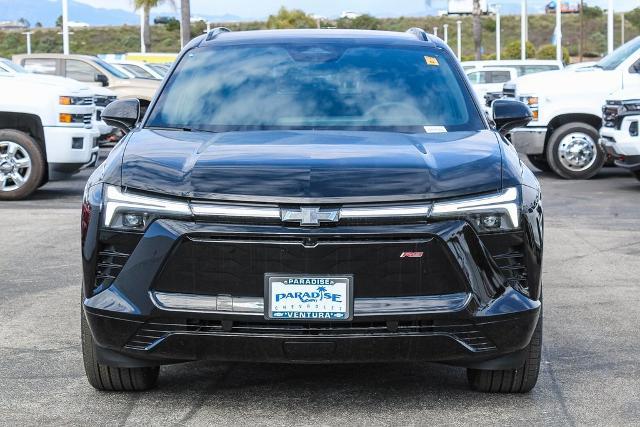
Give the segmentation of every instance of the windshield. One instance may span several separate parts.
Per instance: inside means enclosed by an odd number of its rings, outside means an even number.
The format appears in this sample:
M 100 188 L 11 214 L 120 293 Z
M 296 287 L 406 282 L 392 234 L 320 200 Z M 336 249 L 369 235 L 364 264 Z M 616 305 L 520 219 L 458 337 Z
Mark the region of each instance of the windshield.
M 150 67 L 160 75 L 164 77 L 168 71 L 168 68 L 162 65 L 158 64 L 148 64 L 149 68 Z
M 129 77 L 121 71 L 116 68 L 112 65 L 98 58 L 94 58 L 94 62 L 103 68 L 108 72 L 117 78 L 124 79 L 128 79 Z
M 448 59 L 436 49 L 422 47 L 350 46 L 335 44 L 289 44 L 284 45 L 246 46 L 221 46 L 197 49 L 183 58 L 164 89 L 147 122 L 148 127 L 183 128 L 211 131 L 270 129 L 351 129 L 425 132 L 428 126 L 447 131 L 484 129 L 484 124 L 466 87 Z
M 27 70 L 25 69 L 21 66 L 11 61 L 6 59 L 2 59 L 0 62 L 6 67 L 12 70 L 17 73 L 27 73 Z
M 132 73 L 135 77 L 142 78 L 154 79 L 155 77 L 150 73 L 139 66 L 131 64 L 119 64 L 121 67 L 128 71 Z
M 621 64 L 631 55 L 639 49 L 640 49 L 640 37 L 636 37 L 636 38 L 619 47 L 610 54 L 606 56 L 597 63 L 595 67 L 601 68 L 605 70 L 614 70 Z

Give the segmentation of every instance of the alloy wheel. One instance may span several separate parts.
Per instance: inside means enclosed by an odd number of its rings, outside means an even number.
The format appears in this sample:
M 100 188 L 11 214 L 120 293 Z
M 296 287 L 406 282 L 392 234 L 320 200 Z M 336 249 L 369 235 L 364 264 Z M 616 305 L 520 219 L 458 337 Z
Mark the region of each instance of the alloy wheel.
M 16 190 L 24 185 L 29 179 L 32 170 L 31 159 L 26 149 L 20 145 L 12 141 L 0 141 L 0 191 L 7 192 Z

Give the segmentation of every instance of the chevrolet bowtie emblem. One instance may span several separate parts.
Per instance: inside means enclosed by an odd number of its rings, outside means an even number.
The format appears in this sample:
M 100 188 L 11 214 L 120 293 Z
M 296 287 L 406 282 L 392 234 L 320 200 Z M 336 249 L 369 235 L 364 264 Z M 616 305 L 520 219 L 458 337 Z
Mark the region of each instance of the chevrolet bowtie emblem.
M 300 207 L 299 209 L 293 208 L 285 208 L 281 209 L 281 218 L 283 222 L 299 222 L 301 226 L 319 226 L 321 222 L 337 222 L 339 219 L 339 209 L 330 209 L 332 208 L 323 209 L 319 207 Z

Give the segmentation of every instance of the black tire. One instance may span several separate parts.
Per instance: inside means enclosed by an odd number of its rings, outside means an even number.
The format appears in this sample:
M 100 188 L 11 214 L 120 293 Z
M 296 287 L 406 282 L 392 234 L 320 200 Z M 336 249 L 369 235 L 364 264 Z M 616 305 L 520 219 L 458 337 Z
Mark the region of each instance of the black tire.
M 546 172 L 551 172 L 551 169 L 544 155 L 527 155 L 527 157 L 530 163 L 535 167 L 541 171 Z
M 547 144 L 546 151 L 546 159 L 551 170 L 559 176 L 565 179 L 588 179 L 596 175 L 603 165 L 606 159 L 606 155 L 598 142 L 599 135 L 597 129 L 588 124 L 580 122 L 576 122 L 563 125 L 554 130 Z M 563 139 L 573 133 L 580 133 L 588 135 L 594 143 L 595 159 L 593 163 L 587 168 L 583 170 L 579 170 L 570 168 L 564 164 L 559 153 L 559 147 Z
M 9 129 L 0 130 L 0 145 L 4 142 L 11 142 L 16 144 L 29 155 L 30 163 L 30 170 L 26 179 L 23 183 L 12 190 L 4 191 L 0 190 L 0 200 L 18 200 L 26 198 L 32 194 L 39 186 L 42 181 L 45 174 L 45 164 L 44 155 L 38 142 L 29 135 L 20 131 Z M 17 184 L 10 178 L 3 182 L 10 183 L 10 187 Z M 27 169 L 26 168 L 16 172 L 22 176 Z M 0 152 L 0 157 L 7 153 Z
M 96 359 L 95 349 L 95 345 L 84 314 L 85 313 L 81 313 L 81 326 L 82 348 L 83 358 L 86 376 L 91 386 L 98 390 L 105 391 L 143 391 L 151 389 L 156 385 L 159 374 L 159 367 L 127 368 L 120 368 L 103 365 L 98 363 Z
M 526 393 L 532 390 L 536 384 L 539 373 L 541 361 L 542 333 L 542 311 L 530 343 L 526 348 L 527 356 L 524 365 L 520 368 L 512 370 L 489 370 L 467 369 L 467 375 L 469 384 L 473 390 L 484 392 L 499 393 Z
M 634 175 L 636 179 L 640 180 L 640 171 L 632 171 L 633 176 Z

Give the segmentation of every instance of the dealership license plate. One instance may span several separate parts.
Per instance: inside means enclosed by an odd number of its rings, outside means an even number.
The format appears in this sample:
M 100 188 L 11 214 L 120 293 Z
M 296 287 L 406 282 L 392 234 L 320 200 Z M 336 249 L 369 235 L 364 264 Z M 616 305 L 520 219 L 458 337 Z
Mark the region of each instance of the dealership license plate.
M 352 319 L 352 276 L 347 275 L 341 276 L 320 276 L 286 275 L 266 274 L 265 279 L 265 317 L 269 319 L 292 320 L 304 320 L 335 321 Z

